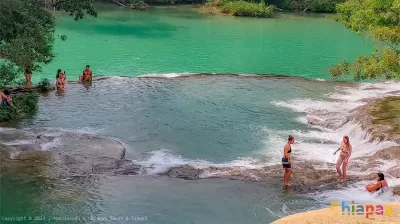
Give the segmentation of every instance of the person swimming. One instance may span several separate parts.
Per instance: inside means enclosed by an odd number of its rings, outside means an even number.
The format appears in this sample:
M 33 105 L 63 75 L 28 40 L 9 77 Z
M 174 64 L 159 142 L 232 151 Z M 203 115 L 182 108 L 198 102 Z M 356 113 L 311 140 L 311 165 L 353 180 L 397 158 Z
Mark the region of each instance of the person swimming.
M 382 173 L 378 173 L 376 177 L 377 183 L 373 184 L 369 184 L 366 186 L 366 190 L 371 193 L 372 193 L 376 192 L 380 190 L 388 187 L 388 185 L 385 179 L 384 178 L 384 174 Z
M 350 143 L 349 137 L 344 135 L 341 145 L 337 151 L 332 154 L 335 155 L 339 150 L 340 152 L 341 150 L 340 155 L 337 161 L 336 166 L 337 173 L 339 174 L 339 181 L 343 182 L 347 181 L 347 171 L 348 161 L 351 155 L 352 150 L 352 146 Z M 342 174 L 340 167 L 342 166 L 343 173 Z
M 291 144 L 293 144 L 295 140 L 293 136 L 289 135 L 287 144 L 284 147 L 284 154 L 282 159 L 282 163 L 284 170 L 284 186 L 291 186 L 290 181 L 290 177 L 292 173 L 291 164 L 291 152 L 292 152 L 291 148 Z

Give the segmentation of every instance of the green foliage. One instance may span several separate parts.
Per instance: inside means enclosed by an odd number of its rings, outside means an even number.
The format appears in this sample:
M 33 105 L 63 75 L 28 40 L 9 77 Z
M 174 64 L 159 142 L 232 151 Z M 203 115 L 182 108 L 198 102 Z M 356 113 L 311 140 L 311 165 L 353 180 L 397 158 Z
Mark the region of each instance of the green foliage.
M 40 6 L 38 2 L 34 0 L 2 0 L 0 3 L 0 30 L 3 30 L 0 33 L 0 56 L 14 63 L 22 69 L 36 70 L 40 68 L 39 64 L 43 63 L 45 64 L 50 62 L 54 56 L 52 52 L 53 35 L 55 24 L 53 16 L 48 12 L 40 8 Z
M 95 8 L 92 4 L 93 0 L 55 0 L 53 6 L 54 6 L 56 10 L 61 11 L 69 12 L 71 16 L 74 16 L 75 20 L 78 20 L 83 18 L 85 14 L 85 12 L 90 15 L 96 17 L 97 17 L 97 12 Z M 46 1 L 44 0 L 40 0 L 41 2 Z
M 361 33 L 369 32 L 372 36 L 374 38 L 379 41 L 384 41 L 395 44 L 400 44 L 400 0 L 350 0 L 342 4 L 337 4 L 337 21 L 341 22 L 349 29 L 356 32 Z
M 141 0 L 131 0 L 131 3 L 129 4 L 131 9 L 141 10 L 145 10 L 149 8 L 149 5 L 143 1 Z
M 337 5 L 337 10 L 338 14 L 336 20 L 344 24 L 349 29 L 367 37 L 371 37 L 375 41 L 376 49 L 370 56 L 360 56 L 352 63 L 346 63 L 346 67 L 342 63 L 331 68 L 330 72 L 333 78 L 337 78 L 341 76 L 349 75 L 353 75 L 355 81 L 359 81 L 369 79 L 384 78 L 389 79 L 398 78 L 400 74 L 400 50 L 399 46 L 400 42 L 400 0 L 349 0 L 344 3 Z
M 37 88 L 39 92 L 45 92 L 49 91 L 49 90 L 51 86 L 50 81 L 46 78 L 44 79 L 42 79 L 38 84 Z
M 226 13 L 234 16 L 253 17 L 270 17 L 272 16 L 274 7 L 271 5 L 266 4 L 263 0 L 259 3 L 255 2 L 250 2 L 242 0 L 214 0 L 212 1 L 207 3 L 208 6 L 213 6 L 219 8 L 220 8 L 222 13 Z
M 22 77 L 17 75 L 19 74 L 19 72 L 18 68 L 14 65 L 11 63 L 4 61 L 0 61 L 0 90 L 5 88 L 6 86 L 11 85 L 17 84 L 17 83 Z
M 264 1 L 259 2 L 261 3 L 248 2 L 241 0 L 237 1 L 234 1 L 228 2 L 222 5 L 221 8 L 221 12 L 229 14 L 235 16 L 256 17 L 271 17 L 273 13 L 273 6 L 266 5 Z
M 335 79 L 344 76 L 353 75 L 354 81 L 360 81 L 370 79 L 375 79 L 379 78 L 392 79 L 399 78 L 400 70 L 400 57 L 399 53 L 389 48 L 378 48 L 375 52 L 368 56 L 360 56 L 352 63 L 347 62 L 343 62 L 334 66 L 330 70 L 331 76 Z
M 92 0 L 1 0 L 0 3 L 0 67 L 0 86 L 13 85 L 19 81 L 17 74 L 22 74 L 23 70 L 28 69 L 32 71 L 36 71 L 40 70 L 41 66 L 48 63 L 54 58 L 53 49 L 55 23 L 55 19 L 51 12 L 44 9 L 50 7 L 68 12 L 75 17 L 75 20 L 82 19 L 85 12 L 96 17 L 97 13 L 92 4 Z M 65 34 L 61 39 L 66 40 Z
M 270 4 L 272 4 L 281 9 L 285 10 L 302 11 L 323 12 L 335 12 L 336 4 L 341 3 L 342 3 L 346 0 L 267 0 L 266 2 Z
M 27 114 L 31 114 L 35 112 L 36 112 L 38 99 L 37 95 L 33 94 L 20 94 L 13 96 L 13 102 L 16 107 L 16 109 L 15 109 L 8 105 L 0 105 L 0 122 L 8 121 L 24 115 Z

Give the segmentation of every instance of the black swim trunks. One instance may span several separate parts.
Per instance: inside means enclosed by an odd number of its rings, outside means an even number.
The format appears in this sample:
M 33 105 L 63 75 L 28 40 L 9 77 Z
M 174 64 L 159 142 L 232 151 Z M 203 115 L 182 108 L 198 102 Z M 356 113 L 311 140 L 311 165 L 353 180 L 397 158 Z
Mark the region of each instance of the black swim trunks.
M 291 168 L 291 163 L 289 163 L 288 158 L 282 158 L 282 162 L 283 168 Z

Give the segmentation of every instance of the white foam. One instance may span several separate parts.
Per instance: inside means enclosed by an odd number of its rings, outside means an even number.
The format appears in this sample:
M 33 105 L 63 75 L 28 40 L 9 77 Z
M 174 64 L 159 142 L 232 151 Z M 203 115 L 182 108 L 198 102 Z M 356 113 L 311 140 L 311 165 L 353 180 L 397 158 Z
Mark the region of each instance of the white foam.
M 140 78 L 175 78 L 179 77 L 186 76 L 194 75 L 194 73 L 185 72 L 183 73 L 168 73 L 160 74 L 156 73 L 154 74 L 148 74 L 137 76 Z
M 40 130 L 40 134 L 42 134 L 46 136 L 58 137 L 67 132 L 71 133 L 86 134 L 98 134 L 104 129 L 97 129 L 92 127 L 88 127 L 70 128 L 58 128 L 48 127 Z M 22 129 L 26 131 L 30 131 L 33 129 Z M 37 135 L 37 133 L 34 129 L 33 131 L 35 131 Z
M 41 149 L 45 151 L 48 150 L 49 150 L 58 146 L 62 144 L 62 139 L 60 138 L 56 138 L 54 139 L 52 140 L 54 141 L 43 143 L 41 145 Z
M 147 159 L 137 160 L 134 162 L 145 167 L 147 173 L 152 174 L 159 174 L 167 171 L 169 168 L 187 164 L 191 163 L 195 164 L 196 163 L 202 163 L 206 164 L 208 162 L 198 161 L 191 161 L 186 159 L 179 155 L 173 154 L 171 151 L 165 149 L 154 151 L 153 151 L 148 154 L 150 155 Z
M 268 130 L 269 133 L 273 132 L 266 141 L 268 145 L 282 144 L 285 140 L 281 136 L 286 136 L 288 133 L 295 136 L 298 144 L 294 144 L 294 153 L 305 159 L 313 159 L 325 162 L 334 162 L 336 157 L 332 156 L 332 152 L 338 148 L 343 136 L 348 134 L 353 147 L 352 159 L 364 156 L 371 155 L 379 150 L 392 146 L 399 145 L 393 142 L 383 141 L 384 142 L 374 141 L 371 142 L 371 136 L 365 131 L 361 127 L 358 123 L 353 122 L 349 122 L 344 125 L 336 129 L 320 128 L 316 131 L 304 131 L 292 130 L 278 131 Z M 325 111 L 321 117 L 314 115 L 308 116 L 323 122 L 324 122 L 327 116 L 337 116 L 338 118 L 347 116 L 348 111 L 357 107 L 366 104 L 360 99 L 376 97 L 382 97 L 393 94 L 391 92 L 400 90 L 400 83 L 396 82 L 386 82 L 384 83 L 369 83 L 361 84 L 356 88 L 346 88 L 342 89 L 338 88 L 338 92 L 327 94 L 333 101 L 317 101 L 310 99 L 297 99 L 286 102 L 281 102 L 273 101 L 271 103 L 277 106 L 291 109 L 298 112 L 311 113 L 314 111 Z M 298 119 L 302 123 L 304 123 L 304 116 L 300 115 Z M 314 142 L 319 139 L 321 143 Z M 331 143 L 323 143 L 328 140 Z
M 209 161 L 198 159 L 193 160 L 187 159 L 170 151 L 165 149 L 150 152 L 148 157 L 138 160 L 134 160 L 135 163 L 145 167 L 145 172 L 149 174 L 159 174 L 165 172 L 172 167 L 176 167 L 184 165 L 189 165 L 193 167 L 198 169 L 202 169 L 210 167 L 226 168 L 239 169 L 256 169 L 260 168 L 265 164 L 262 164 L 256 159 L 248 157 L 244 158 L 238 158 L 232 161 L 224 163 L 213 163 Z M 218 170 L 212 173 L 203 173 L 202 178 L 210 177 L 215 175 L 219 175 L 223 173 L 223 171 Z
M 285 141 L 288 133 L 296 137 L 296 142 L 293 146 L 293 156 L 295 161 L 296 157 L 307 160 L 314 160 L 325 162 L 335 163 L 337 159 L 337 155 L 333 157 L 332 153 L 339 147 L 343 135 L 348 135 L 353 147 L 353 151 L 350 160 L 357 160 L 358 164 L 363 162 L 357 158 L 372 155 L 382 149 L 398 145 L 394 142 L 384 141 L 380 141 L 372 139 L 369 133 L 362 129 L 360 124 L 350 121 L 340 127 L 333 128 L 320 127 L 316 130 L 307 131 L 291 130 L 279 131 L 267 130 L 270 134 L 266 140 L 266 145 L 282 145 Z M 397 91 L 400 91 L 400 82 L 385 82 L 383 83 L 364 83 L 354 87 L 338 87 L 334 93 L 327 94 L 328 100 L 326 101 L 307 99 L 296 99 L 288 101 L 276 101 L 270 102 L 276 106 L 288 108 L 294 111 L 302 113 L 306 113 L 308 117 L 323 123 L 327 121 L 333 122 L 338 121 L 342 118 L 348 116 L 349 111 L 367 103 L 361 100 L 368 98 L 380 98 L 393 95 L 400 95 Z M 353 200 L 359 203 L 377 202 L 397 199 L 389 194 L 391 193 L 384 193 L 378 197 L 365 191 L 365 186 L 368 182 L 359 182 L 345 189 L 333 191 L 324 192 L 315 196 L 328 203 L 335 201 L 349 201 Z M 362 174 L 373 172 L 384 172 L 391 168 L 398 166 L 399 160 L 382 160 L 382 165 L 378 167 L 372 167 L 368 171 L 363 170 Z M 389 186 L 400 185 L 400 178 L 387 178 Z M 270 152 L 277 161 L 282 154 L 282 149 L 275 152 Z M 298 122 L 304 123 L 304 114 L 299 114 Z M 362 173 L 357 170 L 349 170 L 350 174 Z
M 381 98 L 385 96 L 394 95 L 391 92 L 400 90 L 400 83 L 398 82 L 390 81 L 392 82 L 374 83 L 366 83 L 360 84 L 358 88 L 352 88 L 348 87 L 346 88 L 340 89 L 341 91 L 330 94 L 330 98 L 343 101 L 354 102 L 364 99 L 369 98 Z
M 3 142 L 4 144 L 9 145 L 26 145 L 35 143 L 35 141 L 33 140 L 15 140 L 13 141 Z
M 315 198 L 325 203 L 329 204 L 335 201 L 343 202 L 348 202 L 355 201 L 355 203 L 375 203 L 393 201 L 398 201 L 398 197 L 392 195 L 392 186 L 400 185 L 400 179 L 389 179 L 387 181 L 389 188 L 384 189 L 383 193 L 378 192 L 371 194 L 365 190 L 365 186 L 375 182 L 375 180 L 367 181 L 361 181 L 346 187 L 346 189 L 327 191 L 320 193 L 314 194 L 310 194 Z

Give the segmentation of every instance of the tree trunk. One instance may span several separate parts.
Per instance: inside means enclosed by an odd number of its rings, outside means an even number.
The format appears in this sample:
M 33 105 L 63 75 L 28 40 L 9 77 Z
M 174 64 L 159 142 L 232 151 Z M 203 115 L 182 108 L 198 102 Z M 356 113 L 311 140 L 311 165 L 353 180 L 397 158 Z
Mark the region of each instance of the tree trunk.
M 113 2 L 121 6 L 125 7 L 126 6 L 122 3 L 116 0 L 112 0 Z

